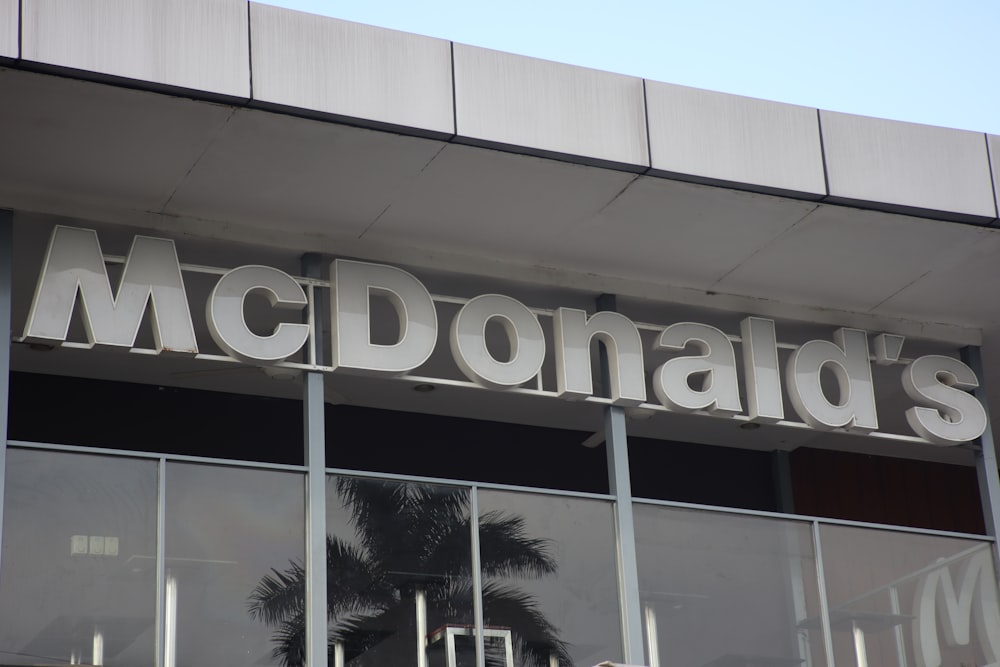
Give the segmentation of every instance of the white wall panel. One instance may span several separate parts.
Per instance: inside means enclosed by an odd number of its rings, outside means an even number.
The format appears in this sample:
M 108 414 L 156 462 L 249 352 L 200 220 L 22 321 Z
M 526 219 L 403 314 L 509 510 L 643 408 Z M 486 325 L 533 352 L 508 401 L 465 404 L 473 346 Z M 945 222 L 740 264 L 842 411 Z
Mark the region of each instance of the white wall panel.
M 18 58 L 19 0 L 0 0 L 0 57 L 14 58 Z
M 642 79 L 560 64 L 463 45 L 454 44 L 457 132 L 461 137 L 632 165 L 648 166 L 648 159 Z
M 243 0 L 116 0 L 23 0 L 23 24 L 22 57 L 26 60 L 116 76 L 240 97 L 249 97 L 249 51 L 247 3 Z
M 886 204 L 892 206 L 949 212 L 988 220 L 997 217 L 984 135 L 979 133 L 822 111 L 820 116 L 828 176 L 830 196 L 838 199 Z
M 993 181 L 993 186 L 997 212 L 997 216 L 1000 217 L 1000 136 L 996 135 L 987 135 L 988 148 Z
M 817 111 L 810 108 L 772 102 L 674 85 L 647 81 L 646 86 L 652 168 L 659 171 L 705 179 L 738 183 L 765 188 L 817 195 L 826 194 Z
M 450 134 L 454 131 L 450 42 L 258 4 L 251 2 L 253 97 L 257 100 L 385 123 L 389 123 Z

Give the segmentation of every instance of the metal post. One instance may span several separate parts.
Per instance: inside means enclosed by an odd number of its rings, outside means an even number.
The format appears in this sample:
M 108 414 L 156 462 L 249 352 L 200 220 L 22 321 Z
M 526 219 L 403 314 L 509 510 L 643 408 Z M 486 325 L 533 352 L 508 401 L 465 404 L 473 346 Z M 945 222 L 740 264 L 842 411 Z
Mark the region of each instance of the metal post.
M 327 666 L 327 561 L 325 427 L 324 400 L 324 378 L 321 372 L 306 372 L 304 379 L 304 442 L 306 473 L 306 598 L 305 602 L 306 636 L 306 666 L 311 667 Z M 317 298 L 310 306 L 311 311 L 306 315 L 313 323 L 311 334 L 316 352 L 316 364 L 322 363 L 324 356 L 322 329 L 327 312 L 326 301 Z M 320 254 L 310 253 L 302 256 L 302 270 L 305 277 L 320 278 L 324 262 Z
M 10 360 L 12 277 L 13 213 L 8 210 L 0 210 L 0 330 L 5 338 L 4 343 L 0 344 L 0 434 L 2 438 L 0 442 L 0 540 L 3 535 L 4 482 L 6 475 L 6 455 L 8 428 L 9 380 Z
M 624 662 L 628 664 L 640 664 L 644 654 L 642 629 L 643 619 L 640 600 L 632 499 L 624 407 L 608 406 L 605 413 L 605 434 L 610 492 L 615 498 L 614 506 L 615 516 L 617 562 L 621 624 Z M 605 388 L 610 387 L 610 374 L 606 349 L 601 345 L 600 352 L 602 383 Z M 616 311 L 616 296 L 604 294 L 599 297 L 596 304 L 599 311 Z
M 985 376 L 980 347 L 967 346 L 960 351 L 962 359 L 973 371 L 981 383 L 972 393 L 982 404 L 987 414 L 987 427 L 978 442 L 979 447 L 976 453 L 976 466 L 982 507 L 987 534 L 1000 538 L 1000 476 L 998 472 L 997 457 L 989 414 L 989 407 L 984 380 Z M 994 564 L 1000 573 L 1000 545 L 994 544 L 993 550 Z
M 473 597 L 474 633 L 476 660 L 477 667 L 485 667 L 485 657 L 484 614 L 482 588 L 481 555 L 479 532 L 479 492 L 478 487 L 474 487 L 470 490 L 471 496 L 470 519 L 471 533 L 472 583 Z
M 168 664 L 168 633 L 167 622 L 168 615 L 165 611 L 167 602 L 166 581 L 167 574 L 165 562 L 166 500 L 166 457 L 160 457 L 157 462 L 157 496 L 155 562 L 156 590 L 156 608 L 155 612 L 156 630 L 156 665 L 163 667 Z

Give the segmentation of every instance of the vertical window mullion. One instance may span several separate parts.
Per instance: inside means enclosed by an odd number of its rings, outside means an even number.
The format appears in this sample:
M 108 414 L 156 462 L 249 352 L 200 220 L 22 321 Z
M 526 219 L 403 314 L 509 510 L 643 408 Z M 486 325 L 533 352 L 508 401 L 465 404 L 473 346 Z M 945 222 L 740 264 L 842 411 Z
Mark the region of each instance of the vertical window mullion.
M 12 276 L 13 213 L 8 210 L 0 210 L 0 331 L 11 332 Z M 0 442 L 0 541 L 3 535 L 4 484 L 6 476 L 6 460 L 9 392 L 10 352 L 11 343 L 9 339 L 0 346 L 0 432 L 3 436 Z
M 485 667 L 485 647 L 483 597 L 481 560 L 479 530 L 479 490 L 477 486 L 473 486 L 470 491 L 471 496 L 470 509 L 471 542 L 472 550 L 471 556 L 473 603 L 476 662 L 477 667 Z
M 979 447 L 976 453 L 976 466 L 985 527 L 988 535 L 1000 538 L 1000 473 L 998 467 L 997 455 L 993 436 L 985 385 L 985 371 L 979 347 L 968 346 L 961 350 L 962 361 L 971 368 L 981 384 L 971 392 L 982 404 L 987 414 L 987 428 L 977 443 Z M 994 565 L 1000 573 L 1000 543 L 995 542 L 993 546 Z
M 171 655 L 175 655 L 176 645 L 168 648 L 167 643 L 171 636 L 176 637 L 176 627 L 167 629 L 168 622 L 172 624 L 176 623 L 176 618 L 168 620 L 166 610 L 166 565 L 165 561 L 166 503 L 166 458 L 160 457 L 157 464 L 156 545 L 155 563 L 156 581 L 155 603 L 156 645 L 156 664 L 160 667 L 172 667 L 173 659 L 168 666 L 168 659 Z
M 304 450 L 306 467 L 306 558 L 305 566 L 306 580 L 305 603 L 306 643 L 306 667 L 326 666 L 328 661 L 327 637 L 327 547 L 325 430 L 324 376 L 318 372 L 306 372 L 304 376 Z M 310 290 L 311 301 L 306 317 L 310 327 L 310 356 L 315 356 L 312 363 L 322 363 L 325 353 L 322 336 L 322 323 L 329 312 L 325 301 L 316 298 L 316 290 Z M 320 254 L 310 253 L 302 257 L 303 276 L 320 279 L 325 260 Z

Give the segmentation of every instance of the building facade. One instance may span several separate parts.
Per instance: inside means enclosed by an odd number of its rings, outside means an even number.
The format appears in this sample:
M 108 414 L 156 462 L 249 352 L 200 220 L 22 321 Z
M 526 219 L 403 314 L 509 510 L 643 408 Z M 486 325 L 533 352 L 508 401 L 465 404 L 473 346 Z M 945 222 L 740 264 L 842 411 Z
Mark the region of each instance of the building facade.
M 8 434 L 0 454 L 0 665 L 241 665 L 591 667 L 605 662 L 652 667 L 911 666 L 986 665 L 1000 662 L 1000 609 L 996 576 L 1000 489 L 987 394 L 1000 376 L 1000 311 L 989 288 L 1000 276 L 999 137 L 796 107 L 589 70 L 235 0 L 138 1 L 0 0 L 0 314 L 12 335 L 0 358 L 0 421 Z

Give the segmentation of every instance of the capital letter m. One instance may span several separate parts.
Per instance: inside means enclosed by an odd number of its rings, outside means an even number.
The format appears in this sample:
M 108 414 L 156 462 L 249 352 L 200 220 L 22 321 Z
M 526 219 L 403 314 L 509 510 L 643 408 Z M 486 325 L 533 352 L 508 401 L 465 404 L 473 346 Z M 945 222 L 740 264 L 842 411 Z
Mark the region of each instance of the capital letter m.
M 947 645 L 953 647 L 969 645 L 971 637 L 970 628 L 974 622 L 984 656 L 988 664 L 995 665 L 1000 657 L 1000 609 L 997 584 L 989 548 L 984 548 L 966 560 L 958 580 L 959 586 L 956 590 L 948 564 L 929 572 L 917 584 L 914 599 L 913 640 L 917 667 L 939 667 L 942 663 L 941 649 L 938 637 L 938 626 L 943 629 Z
M 24 339 L 39 342 L 61 342 L 66 340 L 75 303 L 79 293 L 81 304 L 80 310 L 89 345 L 132 348 L 147 304 L 151 303 L 151 322 L 157 351 L 194 354 L 198 352 L 189 308 L 174 244 L 170 240 L 139 236 L 135 236 L 124 266 L 116 295 L 112 291 L 96 231 L 56 225 L 51 235 L 24 332 Z

